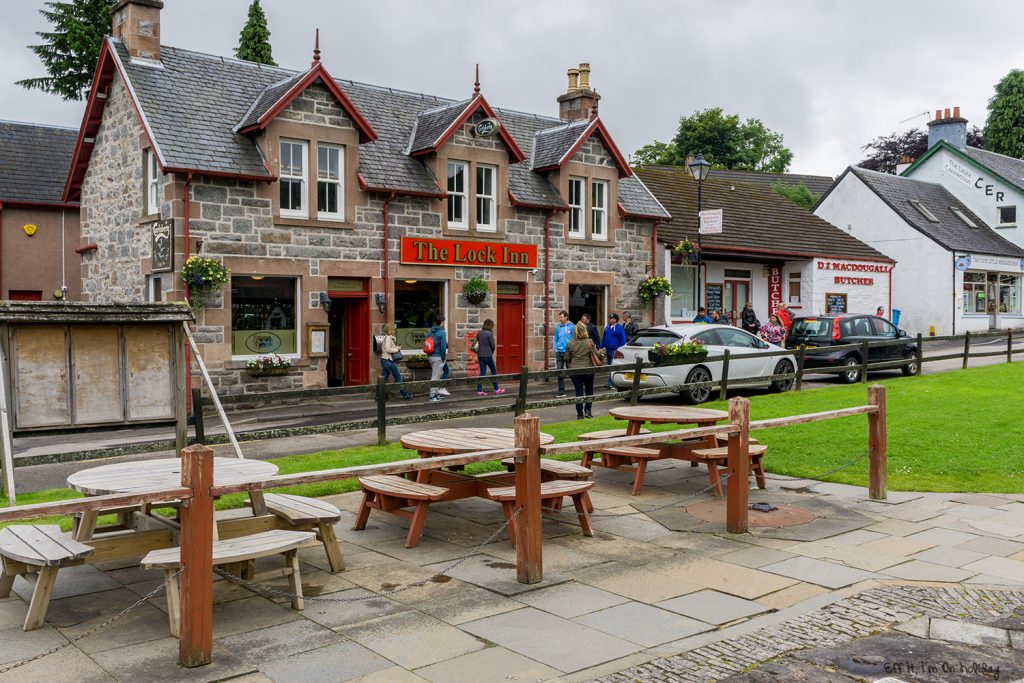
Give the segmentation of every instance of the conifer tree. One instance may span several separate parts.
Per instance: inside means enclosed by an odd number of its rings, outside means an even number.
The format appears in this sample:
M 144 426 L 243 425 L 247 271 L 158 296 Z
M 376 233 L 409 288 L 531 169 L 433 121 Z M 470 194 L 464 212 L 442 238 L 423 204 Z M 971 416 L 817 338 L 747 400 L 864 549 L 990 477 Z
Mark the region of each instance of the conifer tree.
M 258 0 L 254 0 L 249 7 L 247 20 L 240 33 L 239 45 L 234 54 L 238 59 L 270 65 L 277 66 L 272 55 L 272 50 L 269 40 L 271 33 L 268 28 L 266 16 Z
M 52 31 L 41 31 L 36 34 L 43 40 L 43 44 L 28 47 L 39 56 L 49 76 L 18 80 L 17 85 L 58 95 L 67 100 L 84 100 L 90 86 L 104 36 L 109 33 L 111 22 L 111 10 L 115 0 L 77 0 L 69 2 L 54 1 L 46 2 L 40 12 L 51 25 Z
M 985 148 L 991 151 L 1017 158 L 1024 158 L 1024 71 L 1013 69 L 995 86 L 995 93 L 989 101 L 988 106 L 989 113 L 984 130 Z

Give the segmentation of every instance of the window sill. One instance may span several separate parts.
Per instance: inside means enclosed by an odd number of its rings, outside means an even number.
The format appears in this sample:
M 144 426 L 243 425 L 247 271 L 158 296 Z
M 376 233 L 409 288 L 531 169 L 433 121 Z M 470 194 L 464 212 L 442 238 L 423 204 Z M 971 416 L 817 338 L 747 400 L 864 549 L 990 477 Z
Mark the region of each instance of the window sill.
M 500 240 L 505 240 L 507 236 L 506 231 L 481 231 L 477 229 L 450 227 L 446 226 L 441 230 L 445 236 L 456 237 L 465 237 L 480 238 Z
M 247 360 L 258 358 L 258 354 L 253 356 L 234 356 L 232 360 L 225 362 L 224 368 L 233 370 L 242 369 L 247 369 Z M 279 354 L 290 361 L 291 367 L 296 368 L 308 367 L 312 364 L 310 358 L 300 358 L 290 354 Z
M 330 220 L 302 218 L 283 216 L 279 216 L 274 220 L 275 225 L 280 226 L 327 228 L 353 229 L 355 224 L 340 220 Z
M 1018 227 L 1018 224 L 1014 223 L 1015 224 L 1000 224 L 993 226 L 997 229 L 1014 229 Z
M 158 212 L 154 214 L 148 214 L 140 216 L 139 221 L 140 225 L 157 221 L 161 220 L 161 216 Z
M 566 238 L 565 243 L 568 245 L 591 246 L 598 247 L 613 247 L 617 245 L 614 242 L 606 240 L 597 240 L 582 238 Z

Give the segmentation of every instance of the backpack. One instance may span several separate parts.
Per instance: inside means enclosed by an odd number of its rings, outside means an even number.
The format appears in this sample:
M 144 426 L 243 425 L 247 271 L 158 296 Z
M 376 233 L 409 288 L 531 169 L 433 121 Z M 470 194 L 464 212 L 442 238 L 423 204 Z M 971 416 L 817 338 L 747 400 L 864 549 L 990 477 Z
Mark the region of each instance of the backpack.
M 435 352 L 435 342 L 433 334 L 428 334 L 424 342 L 423 346 L 423 350 L 425 354 L 429 355 Z

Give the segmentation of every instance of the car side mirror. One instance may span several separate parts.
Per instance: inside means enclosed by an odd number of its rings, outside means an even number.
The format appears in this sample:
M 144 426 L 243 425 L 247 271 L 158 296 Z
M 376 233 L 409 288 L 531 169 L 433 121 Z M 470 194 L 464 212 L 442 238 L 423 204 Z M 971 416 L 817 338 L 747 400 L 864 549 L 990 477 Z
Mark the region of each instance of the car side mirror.
M 905 338 L 909 336 L 907 332 L 908 331 L 902 330 L 904 329 L 899 329 L 898 331 L 898 335 L 896 335 L 900 338 Z

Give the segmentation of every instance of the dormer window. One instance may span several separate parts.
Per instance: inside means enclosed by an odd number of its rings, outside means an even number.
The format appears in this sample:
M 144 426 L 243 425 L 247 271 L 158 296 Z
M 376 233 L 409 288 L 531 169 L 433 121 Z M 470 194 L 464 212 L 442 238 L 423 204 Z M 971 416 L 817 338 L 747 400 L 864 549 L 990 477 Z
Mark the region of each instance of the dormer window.
M 476 228 L 480 231 L 495 232 L 497 228 L 496 211 L 496 183 L 497 169 L 493 166 L 481 165 L 476 166 Z
M 286 217 L 308 218 L 308 209 L 306 201 L 306 170 L 308 166 L 308 146 L 306 142 L 282 139 L 280 143 L 280 215 Z
M 318 165 L 317 176 L 317 207 L 318 217 L 322 220 L 329 220 L 340 221 L 344 219 L 344 204 L 342 184 L 344 161 L 343 148 L 335 145 L 317 144 Z
M 460 161 L 447 161 L 447 185 L 448 203 L 447 220 L 449 228 L 468 229 L 467 203 L 467 186 L 468 163 Z

